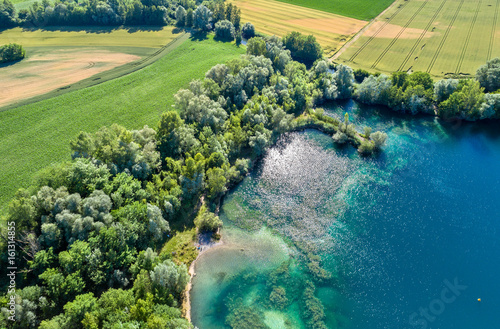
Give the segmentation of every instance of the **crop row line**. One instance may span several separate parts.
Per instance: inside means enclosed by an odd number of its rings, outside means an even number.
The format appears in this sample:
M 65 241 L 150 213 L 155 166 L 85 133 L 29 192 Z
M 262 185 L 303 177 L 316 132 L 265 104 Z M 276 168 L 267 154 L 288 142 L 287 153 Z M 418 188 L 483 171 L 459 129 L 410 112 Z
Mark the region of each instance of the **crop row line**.
M 442 49 L 445 42 L 446 42 L 447 38 L 462 7 L 465 0 L 462 0 L 457 9 L 442 39 L 428 67 L 426 72 L 429 73 L 432 69 L 436 60 L 437 60 L 438 56 Z
M 493 47 L 495 39 L 496 30 L 496 26 L 498 15 L 498 11 L 500 0 L 497 0 L 495 10 L 494 18 L 492 26 L 492 32 L 491 34 L 487 60 L 489 60 L 491 59 Z
M 446 4 L 447 0 L 444 0 L 429 22 L 424 30 L 420 35 L 418 39 L 414 44 L 410 51 L 406 57 L 403 61 L 397 71 L 401 71 L 410 59 L 411 58 L 413 53 L 420 43 L 429 30 L 433 23 L 436 18 L 441 11 L 445 4 Z
M 348 62 L 352 62 L 368 45 L 391 21 L 395 17 L 399 14 L 409 1 L 406 1 L 406 2 L 402 4 L 394 14 L 387 20 L 386 21 L 362 46 L 351 56 Z
M 460 56 L 457 65 L 455 73 L 457 74 L 460 73 L 460 70 L 463 63 L 468 46 L 478 15 L 482 0 L 480 0 L 478 3 L 473 19 L 469 28 L 467 36 Z
M 393 45 L 394 45 L 402 34 L 420 12 L 425 6 L 428 2 L 430 0 L 426 0 L 413 15 L 399 32 L 395 38 L 393 38 L 389 44 L 379 56 L 372 65 L 371 68 L 375 68 L 380 62 Z

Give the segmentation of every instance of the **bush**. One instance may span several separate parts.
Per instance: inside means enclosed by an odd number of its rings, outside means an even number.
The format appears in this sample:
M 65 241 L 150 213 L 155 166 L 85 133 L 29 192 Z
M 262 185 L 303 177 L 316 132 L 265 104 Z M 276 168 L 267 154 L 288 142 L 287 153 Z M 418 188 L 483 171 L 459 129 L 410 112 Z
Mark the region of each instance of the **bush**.
M 207 206 L 202 206 L 194 222 L 199 232 L 215 232 L 218 228 L 222 226 L 222 222 L 219 218 L 219 217 L 209 211 L 206 207 Z
M 387 138 L 387 134 L 379 131 L 375 132 L 376 133 L 371 134 L 371 138 L 374 144 L 375 149 L 379 149 L 384 145 Z
M 369 141 L 363 140 L 360 145 L 358 149 L 358 151 L 359 153 L 367 155 L 372 154 L 375 149 L 375 144 L 373 141 Z
M 5 45 L 0 47 L 0 61 L 1 63 L 5 63 L 20 60 L 24 58 L 25 56 L 25 51 L 21 45 L 12 43 L 12 44 Z
M 235 36 L 235 29 L 233 25 L 230 21 L 226 20 L 218 21 L 215 25 L 215 34 L 216 38 L 223 40 L 233 40 Z
M 248 40 L 249 39 L 254 37 L 255 35 L 255 28 L 253 24 L 249 22 L 248 22 L 244 24 L 241 30 L 242 34 L 242 37 Z

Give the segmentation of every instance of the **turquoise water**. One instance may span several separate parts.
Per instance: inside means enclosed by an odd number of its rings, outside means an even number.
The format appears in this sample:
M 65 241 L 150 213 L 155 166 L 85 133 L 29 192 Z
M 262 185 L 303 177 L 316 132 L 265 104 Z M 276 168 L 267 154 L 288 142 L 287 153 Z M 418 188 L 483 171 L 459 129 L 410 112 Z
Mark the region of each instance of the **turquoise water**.
M 325 114 L 341 118 L 349 111 L 351 121 L 360 126 L 367 125 L 388 133 L 389 137 L 385 152 L 376 158 L 361 159 L 353 148 L 335 148 L 329 136 L 313 131 L 289 134 L 269 151 L 256 170 L 225 198 L 221 214 L 224 221 L 223 244 L 203 254 L 197 263 L 192 293 L 192 319 L 200 329 L 225 328 L 312 328 L 314 322 L 317 327 L 358 329 L 426 328 L 445 329 L 500 328 L 500 285 L 497 280 L 500 272 L 500 248 L 498 227 L 500 223 L 500 130 L 497 123 L 474 124 L 459 122 L 441 122 L 433 118 L 400 116 L 381 108 L 361 107 L 350 101 L 325 108 Z M 312 316 L 311 309 L 323 311 Z M 310 310 L 303 305 L 314 305 Z

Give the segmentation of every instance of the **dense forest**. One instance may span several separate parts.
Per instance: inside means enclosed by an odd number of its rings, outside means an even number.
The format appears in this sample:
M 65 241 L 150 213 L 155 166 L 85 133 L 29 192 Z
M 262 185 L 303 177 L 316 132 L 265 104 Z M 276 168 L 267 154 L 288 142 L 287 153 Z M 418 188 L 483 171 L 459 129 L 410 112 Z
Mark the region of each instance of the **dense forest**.
M 104 26 L 116 26 L 153 25 L 158 26 L 175 24 L 185 27 L 193 27 L 208 30 L 213 29 L 216 23 L 223 20 L 229 20 L 238 30 L 241 13 L 239 9 L 231 4 L 226 4 L 222 1 L 205 1 L 201 4 L 192 0 L 109 0 L 105 1 L 89 0 L 78 1 L 68 0 L 56 0 L 52 2 L 48 0 L 36 1 L 27 9 L 22 9 L 18 13 L 10 0 L 3 0 L 0 4 L 0 28 L 7 28 L 17 26 L 32 28 L 39 28 L 47 26 L 87 26 L 91 25 Z
M 434 82 L 429 74 L 424 72 L 415 72 L 411 74 L 404 72 L 394 72 L 390 77 L 382 74 L 372 75 L 360 69 L 355 72 L 356 79 L 359 83 L 356 87 L 355 98 L 362 103 L 384 105 L 396 111 L 405 112 L 413 114 L 421 113 L 435 115 L 447 120 L 458 119 L 473 121 L 484 119 L 500 119 L 500 58 L 496 58 L 489 61 L 478 69 L 475 79 L 445 79 Z

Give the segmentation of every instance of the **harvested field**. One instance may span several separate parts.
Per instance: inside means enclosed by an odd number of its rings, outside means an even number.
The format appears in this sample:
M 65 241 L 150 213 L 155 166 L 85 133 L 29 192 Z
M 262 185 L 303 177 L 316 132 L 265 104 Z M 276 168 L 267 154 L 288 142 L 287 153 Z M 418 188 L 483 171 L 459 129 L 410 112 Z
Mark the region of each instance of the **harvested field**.
M 158 50 L 181 34 L 173 32 L 173 27 L 151 29 L 135 31 L 109 28 L 90 28 L 86 30 L 68 28 L 63 30 L 35 30 L 31 31 L 18 28 L 7 30 L 0 33 L 0 44 L 11 43 L 19 43 L 26 49 L 27 57 L 21 61 L 13 64 L 0 66 L 0 107 L 12 104 L 57 90 L 61 90 L 78 82 L 96 75 L 155 54 Z M 105 75 L 99 75 L 99 82 L 103 82 L 108 78 L 116 77 L 116 74 Z
M 325 51 L 325 55 L 330 55 L 368 23 L 365 21 L 359 20 L 299 6 L 288 4 L 273 0 L 235 0 L 231 1 L 238 6 L 242 12 L 242 23 L 249 21 L 254 24 L 258 32 L 270 35 L 276 35 L 283 36 L 292 31 L 297 31 L 307 35 L 314 35 Z
M 48 54 L 44 53 L 34 54 L 24 61 L 23 65 L 19 65 L 20 63 L 0 69 L 0 107 L 22 99 L 29 98 L 46 93 L 50 91 L 79 81 L 90 77 L 96 74 L 141 58 L 139 56 L 128 54 L 95 49 L 86 49 L 82 50 L 78 49 L 64 49 L 56 50 Z
M 500 1 L 496 0 L 478 0 L 474 1 L 456 0 L 397 0 L 396 5 L 379 18 L 362 36 L 341 54 L 337 61 L 355 68 L 362 68 L 373 72 L 377 71 L 387 73 L 398 71 L 427 71 L 436 78 L 448 76 L 472 76 L 478 67 L 483 64 L 489 59 L 500 56 L 500 42 L 498 16 Z

